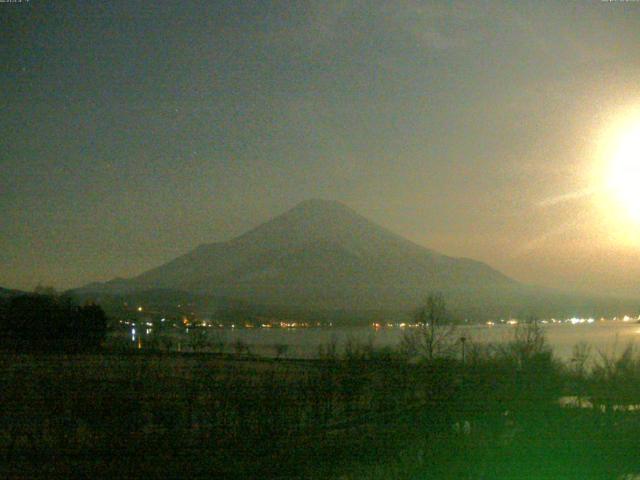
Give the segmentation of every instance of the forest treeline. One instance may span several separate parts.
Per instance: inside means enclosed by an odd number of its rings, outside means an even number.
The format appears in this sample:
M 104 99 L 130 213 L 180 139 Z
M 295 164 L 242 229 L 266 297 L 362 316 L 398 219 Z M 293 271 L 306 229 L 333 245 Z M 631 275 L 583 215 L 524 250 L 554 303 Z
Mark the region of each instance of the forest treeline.
M 0 344 L 3 348 L 18 351 L 84 351 L 98 349 L 107 336 L 107 318 L 101 307 L 95 304 L 77 305 L 69 297 L 52 294 L 31 293 L 11 297 L 0 300 Z
M 476 344 L 469 338 L 464 359 L 442 339 L 431 349 L 428 328 L 395 349 L 376 349 L 372 344 L 349 341 L 341 350 L 330 344 L 322 347 L 319 360 L 307 362 L 200 354 L 155 353 L 142 350 L 126 354 L 95 353 L 70 356 L 50 354 L 3 354 L 0 375 L 2 402 L 5 408 L 0 425 L 0 473 L 7 477 L 20 473 L 31 478 L 60 476 L 60 472 L 78 472 L 90 476 L 164 478 L 182 476 L 232 478 L 420 478 L 549 478 L 616 478 L 640 470 L 635 446 L 640 427 L 640 416 L 635 406 L 640 403 L 640 358 L 631 347 L 615 358 L 594 354 L 585 346 L 577 346 L 573 361 L 564 364 L 556 359 L 537 323 L 519 326 L 512 341 L 494 345 Z
M 554 355 L 539 324 L 534 321 L 516 326 L 512 340 L 495 344 L 475 343 L 472 338 L 463 339 L 448 322 L 444 297 L 432 294 L 414 315 L 422 326 L 408 331 L 398 348 L 378 348 L 371 342 L 350 341 L 338 347 L 334 341 L 320 347 L 317 360 L 299 361 L 282 358 L 260 358 L 238 347 L 235 355 L 172 352 L 166 348 L 88 351 L 101 343 L 107 322 L 99 307 L 76 305 L 68 299 L 47 295 L 18 296 L 2 304 L 3 341 L 17 347 L 0 351 L 0 460 L 1 478 L 120 477 L 171 478 L 175 477 L 349 479 L 427 478 L 440 479 L 490 479 L 625 478 L 640 471 L 635 445 L 640 431 L 640 355 L 631 345 L 618 355 L 604 355 L 577 344 L 570 362 L 560 362 Z M 75 356 L 57 353 L 76 350 Z

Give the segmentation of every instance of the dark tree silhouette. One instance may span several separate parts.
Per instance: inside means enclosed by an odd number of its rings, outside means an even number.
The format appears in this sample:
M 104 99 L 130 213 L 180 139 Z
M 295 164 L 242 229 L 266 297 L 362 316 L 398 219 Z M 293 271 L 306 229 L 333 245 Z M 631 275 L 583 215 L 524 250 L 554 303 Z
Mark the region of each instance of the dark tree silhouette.
M 36 294 L 30 294 L 10 298 L 0 312 L 0 339 L 5 347 L 21 350 L 81 350 L 94 349 L 100 346 L 106 335 L 107 327 L 107 318 L 101 307 L 97 305 L 76 306 L 70 298 Z
M 431 361 L 437 357 L 450 355 L 453 351 L 455 338 L 455 328 L 452 324 L 447 322 L 448 315 L 444 296 L 440 293 L 430 293 L 426 298 L 424 303 L 414 312 L 414 320 L 418 327 L 405 332 L 402 340 L 404 352 L 411 356 L 423 356 L 426 360 Z

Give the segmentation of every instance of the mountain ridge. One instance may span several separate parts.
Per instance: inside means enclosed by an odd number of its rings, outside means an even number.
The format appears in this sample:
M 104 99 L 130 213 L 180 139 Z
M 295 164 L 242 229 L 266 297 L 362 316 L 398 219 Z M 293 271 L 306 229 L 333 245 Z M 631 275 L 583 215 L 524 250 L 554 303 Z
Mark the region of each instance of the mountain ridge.
M 202 244 L 181 256 L 129 279 L 115 279 L 100 285 L 92 284 L 90 289 L 112 288 L 123 291 L 164 288 L 231 297 L 267 303 L 333 308 L 356 307 L 361 308 L 406 307 L 414 304 L 429 290 L 485 289 L 490 286 L 515 287 L 518 283 L 484 263 L 472 259 L 450 257 L 419 245 L 371 221 L 340 202 L 329 200 L 312 199 L 304 201 L 285 212 L 227 241 Z

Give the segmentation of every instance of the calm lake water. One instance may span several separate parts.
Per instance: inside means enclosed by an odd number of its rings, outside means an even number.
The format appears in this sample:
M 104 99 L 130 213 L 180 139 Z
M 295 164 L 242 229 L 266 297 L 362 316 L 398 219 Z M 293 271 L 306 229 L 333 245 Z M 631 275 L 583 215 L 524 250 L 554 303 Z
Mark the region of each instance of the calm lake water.
M 239 340 L 249 345 L 251 352 L 260 355 L 275 356 L 275 345 L 287 345 L 286 356 L 290 358 L 310 358 L 317 356 L 319 347 L 335 341 L 339 352 L 343 349 L 349 339 L 363 343 L 371 341 L 375 347 L 391 346 L 395 347 L 399 345 L 405 330 L 398 327 L 374 329 L 373 327 L 334 327 L 332 328 L 301 328 L 293 329 L 273 328 L 233 329 L 229 328 L 209 330 L 211 339 L 224 341 L 227 345 L 226 350 L 232 351 L 230 345 Z M 549 343 L 558 357 L 565 360 L 571 359 L 573 346 L 583 341 L 591 345 L 593 353 L 602 352 L 608 354 L 620 353 L 630 343 L 640 343 L 640 324 L 634 322 L 608 321 L 589 324 L 550 324 L 542 326 Z M 478 325 L 457 327 L 455 335 L 480 343 L 509 341 L 513 338 L 516 327 L 512 325 L 499 324 L 494 326 Z M 183 349 L 188 346 L 188 338 L 182 336 L 176 339 Z

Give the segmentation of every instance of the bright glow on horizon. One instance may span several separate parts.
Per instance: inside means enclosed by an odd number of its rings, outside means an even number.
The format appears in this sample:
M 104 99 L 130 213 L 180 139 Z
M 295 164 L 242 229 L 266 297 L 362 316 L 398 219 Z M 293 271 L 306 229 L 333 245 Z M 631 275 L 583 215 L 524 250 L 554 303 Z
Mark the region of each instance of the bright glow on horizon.
M 619 203 L 627 212 L 630 218 L 634 221 L 640 223 L 640 119 L 636 119 L 629 128 L 628 126 L 618 140 L 616 149 L 611 162 L 610 169 L 607 181 L 607 187 Z
M 599 212 L 598 236 L 601 241 L 617 248 L 629 248 L 635 251 L 640 245 L 640 105 L 633 105 L 613 111 L 603 119 L 597 140 L 593 166 L 588 185 L 598 186 L 593 198 L 593 205 Z

